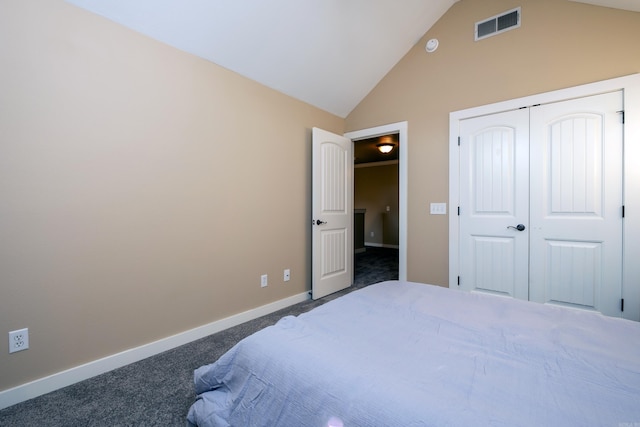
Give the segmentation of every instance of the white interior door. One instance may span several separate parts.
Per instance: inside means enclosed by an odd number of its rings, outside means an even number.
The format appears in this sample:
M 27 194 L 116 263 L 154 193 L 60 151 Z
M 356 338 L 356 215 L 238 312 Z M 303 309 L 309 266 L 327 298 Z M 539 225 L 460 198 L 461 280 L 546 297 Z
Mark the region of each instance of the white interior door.
M 544 303 L 557 304 L 596 311 L 615 316 L 621 316 L 622 281 L 623 131 L 620 113 L 623 108 L 622 92 L 619 91 L 460 120 L 459 179 L 460 214 L 459 219 L 459 265 L 461 289 L 496 293 Z
M 529 145 L 528 114 L 527 110 L 516 110 L 502 113 L 462 120 L 460 124 L 460 241 L 459 245 L 460 269 L 459 283 L 461 289 L 494 293 L 528 300 L 528 241 L 529 189 L 528 149 Z
M 348 138 L 313 127 L 312 135 L 312 298 L 317 299 L 350 286 L 353 282 L 353 165 L 352 141 Z
M 539 302 L 566 305 L 598 311 L 608 315 L 621 316 L 622 280 L 622 241 L 623 125 L 619 112 L 623 106 L 622 91 L 538 106 L 531 109 L 531 170 L 530 299 Z

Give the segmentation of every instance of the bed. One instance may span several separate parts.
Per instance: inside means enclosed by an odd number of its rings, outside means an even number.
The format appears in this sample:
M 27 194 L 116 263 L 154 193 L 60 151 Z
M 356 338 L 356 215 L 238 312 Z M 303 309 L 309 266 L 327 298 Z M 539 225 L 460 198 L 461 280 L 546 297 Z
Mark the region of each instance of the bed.
M 188 413 L 188 423 L 200 426 L 331 426 L 612 426 L 617 427 L 640 426 L 640 323 L 590 312 L 408 282 L 390 281 L 369 286 L 352 292 L 296 317 L 286 316 L 274 325 L 245 338 L 214 363 L 197 369 L 194 376 L 197 398 Z

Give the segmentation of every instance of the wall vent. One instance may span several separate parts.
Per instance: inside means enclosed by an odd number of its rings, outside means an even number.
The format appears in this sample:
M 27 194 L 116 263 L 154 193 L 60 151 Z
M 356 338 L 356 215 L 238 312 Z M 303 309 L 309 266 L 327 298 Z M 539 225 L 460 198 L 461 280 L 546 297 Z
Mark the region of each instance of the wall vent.
M 514 9 L 492 17 L 488 19 L 475 23 L 475 39 L 476 41 L 519 27 L 521 22 L 521 8 L 519 7 Z

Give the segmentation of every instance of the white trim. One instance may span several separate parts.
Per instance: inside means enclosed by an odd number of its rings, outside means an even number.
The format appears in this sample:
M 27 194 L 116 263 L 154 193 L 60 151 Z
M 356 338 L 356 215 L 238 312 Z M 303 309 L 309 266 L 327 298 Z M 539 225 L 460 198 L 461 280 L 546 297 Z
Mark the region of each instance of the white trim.
M 365 250 L 367 246 L 368 247 L 387 248 L 394 249 L 398 249 L 401 247 L 398 245 L 394 245 L 378 243 L 370 242 L 365 242 Z
M 0 409 L 2 409 L 90 378 L 115 369 L 144 359 L 191 342 L 251 320 L 255 319 L 309 299 L 309 292 L 299 294 L 240 313 L 213 322 L 187 331 L 109 356 L 45 377 L 0 392 Z
M 400 149 L 399 156 L 399 256 L 399 280 L 407 281 L 407 244 L 408 180 L 408 122 L 404 121 L 376 127 L 355 131 L 345 133 L 344 136 L 349 138 L 353 141 L 393 133 L 399 133 L 399 145 Z
M 354 168 L 362 168 L 375 167 L 391 165 L 399 164 L 399 160 L 390 160 L 386 161 L 374 162 L 356 164 L 355 163 Z
M 623 297 L 625 301 L 624 318 L 639 321 L 640 317 L 640 265 L 635 258 L 640 251 L 640 96 L 640 74 L 626 76 L 501 102 L 462 110 L 450 113 L 449 124 L 449 201 L 451 214 L 449 218 L 449 287 L 456 288 L 459 271 L 458 258 L 458 244 L 459 240 L 458 227 L 459 217 L 452 212 L 459 206 L 459 161 L 458 148 L 459 122 L 465 119 L 512 110 L 532 105 L 549 103 L 622 90 L 624 94 L 624 105 L 626 121 L 624 128 L 624 197 L 625 213 L 623 243 L 624 250 L 623 261 Z

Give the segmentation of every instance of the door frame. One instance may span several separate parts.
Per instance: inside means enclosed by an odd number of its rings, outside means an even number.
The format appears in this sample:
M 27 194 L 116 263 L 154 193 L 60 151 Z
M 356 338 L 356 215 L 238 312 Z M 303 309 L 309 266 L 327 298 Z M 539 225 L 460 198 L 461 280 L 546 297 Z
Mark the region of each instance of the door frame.
M 550 103 L 615 91 L 623 90 L 625 124 L 623 131 L 624 156 L 623 187 L 623 201 L 625 209 L 625 217 L 623 227 L 623 277 L 622 292 L 625 303 L 622 317 L 640 322 L 640 263 L 633 259 L 633 255 L 640 253 L 640 73 L 548 92 L 453 112 L 449 116 L 449 196 L 450 212 L 456 212 L 455 207 L 459 207 L 459 156 L 458 151 L 459 122 L 465 119 L 512 110 L 533 105 Z M 459 274 L 459 216 L 449 215 L 449 288 L 457 288 L 457 278 Z
M 407 281 L 407 211 L 408 205 L 407 201 L 408 167 L 408 123 L 404 121 L 345 133 L 344 136 L 352 140 L 352 144 L 359 140 L 395 133 L 399 134 L 399 196 L 399 280 L 403 281 Z

